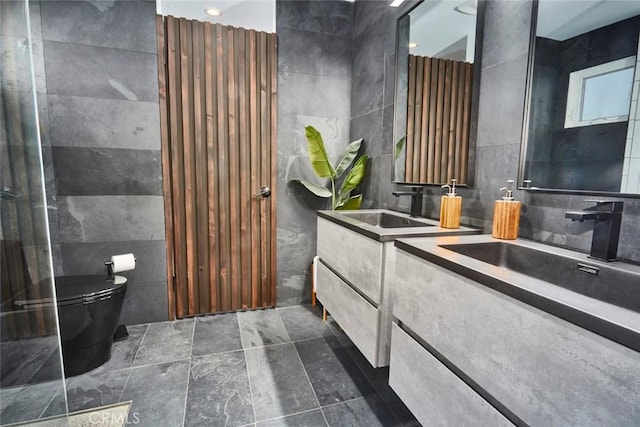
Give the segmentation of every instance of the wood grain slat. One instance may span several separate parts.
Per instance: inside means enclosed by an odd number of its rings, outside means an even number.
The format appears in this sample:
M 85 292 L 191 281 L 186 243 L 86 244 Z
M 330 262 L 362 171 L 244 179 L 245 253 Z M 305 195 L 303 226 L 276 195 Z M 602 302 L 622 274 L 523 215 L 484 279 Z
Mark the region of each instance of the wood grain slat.
M 459 64 L 458 80 L 458 84 L 456 104 L 456 118 L 455 141 L 455 147 L 454 158 L 455 160 L 454 177 L 460 180 L 461 166 L 462 136 L 464 117 L 464 97 L 465 95 L 464 64 Z
M 161 15 L 156 15 L 156 35 L 158 58 L 158 75 L 160 116 L 162 125 L 160 130 L 161 140 L 161 148 L 163 179 L 163 198 L 165 217 L 166 252 L 167 258 L 167 283 L 168 305 L 168 319 L 173 321 L 176 317 L 175 308 L 175 296 L 173 291 L 173 287 L 175 275 L 174 266 L 175 262 L 174 257 L 174 251 L 172 234 L 173 228 L 172 194 L 171 189 L 172 184 L 171 163 L 171 150 L 169 134 L 168 95 L 166 64 L 167 52 L 167 41 L 165 36 L 167 32 L 165 21 Z
M 473 71 L 472 64 L 465 64 L 465 90 L 463 113 L 465 119 L 463 127 L 461 155 L 460 159 L 461 161 L 460 170 L 461 182 L 466 183 L 467 181 L 468 158 L 469 152 L 469 138 L 470 128 L 471 106 L 472 93 Z
M 196 186 L 194 140 L 194 108 L 193 59 L 193 39 L 191 21 L 187 20 L 180 20 L 180 41 L 181 59 L 180 70 L 182 78 L 181 83 L 182 121 L 184 160 L 185 225 L 187 268 L 187 293 L 188 297 L 187 314 L 190 316 L 195 314 L 199 305 L 197 285 L 198 272 L 196 227 L 197 223 L 196 212 Z
M 209 256 L 208 229 L 209 225 L 207 200 L 208 178 L 207 172 L 208 168 L 206 132 L 206 98 L 205 83 L 206 77 L 204 68 L 205 60 L 204 37 L 204 25 L 193 25 L 193 98 L 195 171 L 196 187 L 195 196 L 196 228 L 195 237 L 197 241 L 197 279 L 195 284 L 198 306 L 197 313 L 207 313 L 211 311 L 210 304 L 210 287 L 208 283 L 209 273 Z
M 422 103 L 420 120 L 421 124 L 420 128 L 419 149 L 416 155 L 420 157 L 419 164 L 419 182 L 427 182 L 428 160 L 427 152 L 428 154 L 428 125 L 431 89 L 430 80 L 432 59 L 428 57 L 423 57 L 424 65 L 422 91 L 422 95 L 421 99 Z
M 277 66 L 278 62 L 277 47 L 277 38 L 275 34 L 269 34 L 268 56 L 270 60 L 270 73 L 271 87 L 270 100 L 271 104 L 270 125 L 271 134 L 270 153 L 271 164 L 269 173 L 270 177 L 270 187 L 272 191 L 270 201 L 270 207 L 271 223 L 269 228 L 270 234 L 270 247 L 271 261 L 269 278 L 271 287 L 270 292 L 270 299 L 267 305 L 275 307 L 277 299 L 276 293 L 277 287 L 277 256 L 276 243 L 277 217 L 276 213 L 277 201 L 277 171 L 276 167 L 277 151 Z
M 171 142 L 172 170 L 170 173 L 172 177 L 173 229 L 175 268 L 175 287 L 176 317 L 181 318 L 188 314 L 188 307 L 184 307 L 188 300 L 186 283 L 187 279 L 187 263 L 185 231 L 184 171 L 182 133 L 181 125 L 182 121 L 182 115 L 180 98 L 181 88 L 180 61 L 179 62 L 180 48 L 179 21 L 172 17 L 167 17 L 167 38 L 168 42 L 167 63 L 167 68 L 169 87 L 169 122 L 177 125 L 169 127 Z
M 415 180 L 420 178 L 420 148 L 422 108 L 422 101 L 424 78 L 424 58 L 418 57 L 416 61 L 415 93 L 414 120 L 413 143 L 412 142 L 413 149 L 412 176 Z
M 259 43 L 258 58 L 259 62 L 260 102 L 260 139 L 261 143 L 260 170 L 260 180 L 262 186 L 270 181 L 269 170 L 270 161 L 268 147 L 270 131 L 268 121 L 270 104 L 267 83 L 266 33 L 260 32 L 258 39 Z M 264 307 L 268 298 L 270 289 L 269 276 L 268 269 L 270 265 L 267 220 L 270 209 L 267 198 L 260 198 L 260 231 L 261 239 L 260 243 L 261 263 L 260 298 L 260 305 Z
M 211 23 L 204 23 L 205 36 L 204 40 L 205 60 L 205 107 L 206 113 L 207 181 L 207 198 L 206 202 L 208 221 L 208 230 L 209 276 L 207 284 L 209 288 L 209 300 L 210 312 L 216 312 L 220 310 L 219 301 L 219 275 L 220 255 L 218 236 L 219 225 L 217 212 L 218 206 L 218 193 L 219 189 L 217 177 L 218 173 L 217 141 L 218 127 L 215 108 L 217 104 L 217 64 L 215 28 Z
M 432 58 L 431 63 L 432 63 L 429 77 L 430 81 L 429 119 L 428 128 L 427 159 L 427 183 L 431 183 L 435 182 L 434 177 L 435 172 L 434 168 L 434 164 L 436 140 L 436 125 L 437 103 L 438 67 L 438 61 L 436 58 Z
M 240 205 L 240 249 L 239 253 L 240 263 L 240 297 L 239 308 L 246 309 L 251 308 L 251 242 L 250 209 L 252 195 L 249 176 L 249 171 L 251 167 L 250 158 L 250 148 L 249 105 L 251 101 L 248 97 L 249 93 L 248 86 L 249 78 L 247 65 L 248 61 L 248 40 L 246 31 L 237 30 L 235 34 L 236 57 L 237 62 L 238 88 L 239 102 L 238 107 L 238 135 L 240 180 L 239 181 Z
M 239 277 L 240 272 L 239 233 L 239 196 L 238 192 L 239 170 L 239 156 L 237 136 L 238 132 L 237 112 L 239 96 L 237 92 L 236 73 L 236 66 L 235 33 L 233 27 L 226 27 L 227 49 L 228 58 L 226 62 L 228 103 L 228 148 L 229 162 L 227 184 L 228 182 L 229 200 L 229 251 L 230 275 L 229 279 L 230 289 L 230 304 L 229 309 L 235 310 L 240 307 Z
M 249 84 L 250 112 L 250 154 L 251 152 L 250 185 L 253 193 L 260 187 L 260 158 L 259 154 L 260 140 L 259 130 L 260 128 L 258 103 L 259 105 L 258 58 L 258 33 L 252 29 L 249 33 L 249 70 L 250 80 Z M 257 307 L 260 305 L 259 300 L 260 291 L 259 293 L 260 279 L 261 253 L 258 251 L 253 253 L 251 261 L 251 307 Z M 251 211 L 250 215 L 251 227 L 251 244 L 252 248 L 259 248 L 261 236 L 259 231 L 260 223 L 260 203 L 254 198 L 251 204 Z
M 413 143 L 414 139 L 415 103 L 417 64 L 417 57 L 412 55 L 409 58 L 408 94 L 407 103 L 407 133 L 405 141 L 406 152 L 405 163 L 405 180 L 408 182 L 413 182 L 413 164 L 414 150 Z

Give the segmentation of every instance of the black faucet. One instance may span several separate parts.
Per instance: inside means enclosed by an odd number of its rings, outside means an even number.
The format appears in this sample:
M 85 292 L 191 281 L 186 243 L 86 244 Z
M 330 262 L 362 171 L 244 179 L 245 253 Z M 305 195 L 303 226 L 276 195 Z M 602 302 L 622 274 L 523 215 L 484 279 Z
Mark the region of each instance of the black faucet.
M 585 202 L 592 202 L 597 204 L 583 211 L 571 211 L 565 213 L 565 217 L 575 221 L 594 220 L 594 224 L 590 256 L 592 258 L 608 261 L 612 261 L 616 260 L 619 237 L 622 219 L 623 203 L 622 201 L 585 200 Z
M 422 209 L 422 187 L 410 187 L 413 191 L 393 191 L 392 194 L 397 197 L 405 195 L 411 195 L 411 204 L 410 211 L 411 209 L 410 217 L 420 217 Z

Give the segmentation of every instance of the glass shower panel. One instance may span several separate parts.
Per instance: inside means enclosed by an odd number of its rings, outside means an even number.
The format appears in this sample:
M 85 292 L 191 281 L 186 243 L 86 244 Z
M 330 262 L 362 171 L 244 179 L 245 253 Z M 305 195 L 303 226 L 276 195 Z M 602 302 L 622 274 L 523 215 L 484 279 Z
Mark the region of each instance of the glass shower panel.
M 37 2 L 31 5 L 32 23 L 28 1 L 4 1 L 0 2 L 0 275 L 1 293 L 0 318 L 0 424 L 21 423 L 52 416 L 60 416 L 65 424 L 67 409 L 55 297 L 41 146 L 36 93 L 44 93 L 42 75 L 33 71 L 42 68 L 42 54 L 33 56 L 33 51 L 43 49 Z

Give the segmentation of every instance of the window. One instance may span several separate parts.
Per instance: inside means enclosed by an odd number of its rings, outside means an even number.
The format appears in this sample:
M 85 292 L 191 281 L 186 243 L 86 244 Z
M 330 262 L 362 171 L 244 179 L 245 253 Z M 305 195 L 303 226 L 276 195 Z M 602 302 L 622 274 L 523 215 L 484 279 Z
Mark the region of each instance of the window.
M 567 106 L 565 118 L 565 128 L 584 126 L 624 121 L 628 120 L 634 76 L 635 56 L 632 56 L 570 73 L 567 99 Z

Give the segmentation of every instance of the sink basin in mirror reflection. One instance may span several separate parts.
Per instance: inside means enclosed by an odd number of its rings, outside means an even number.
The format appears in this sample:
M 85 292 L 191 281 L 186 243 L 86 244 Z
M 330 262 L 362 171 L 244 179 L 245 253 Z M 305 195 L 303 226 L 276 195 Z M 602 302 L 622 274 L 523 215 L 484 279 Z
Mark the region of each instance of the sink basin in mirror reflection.
M 506 242 L 483 242 L 481 243 L 449 244 L 438 245 L 441 247 L 471 258 L 521 274 L 553 284 L 598 300 L 636 311 L 640 313 L 640 269 L 636 268 L 625 269 L 622 262 L 606 263 L 588 259 L 584 255 L 573 257 L 558 254 L 553 252 Z
M 375 226 L 385 228 L 395 228 L 418 227 L 430 227 L 434 225 L 417 220 L 411 219 L 404 216 L 397 215 L 387 212 L 364 212 L 354 211 L 352 212 L 340 212 L 340 214 L 359 221 Z

